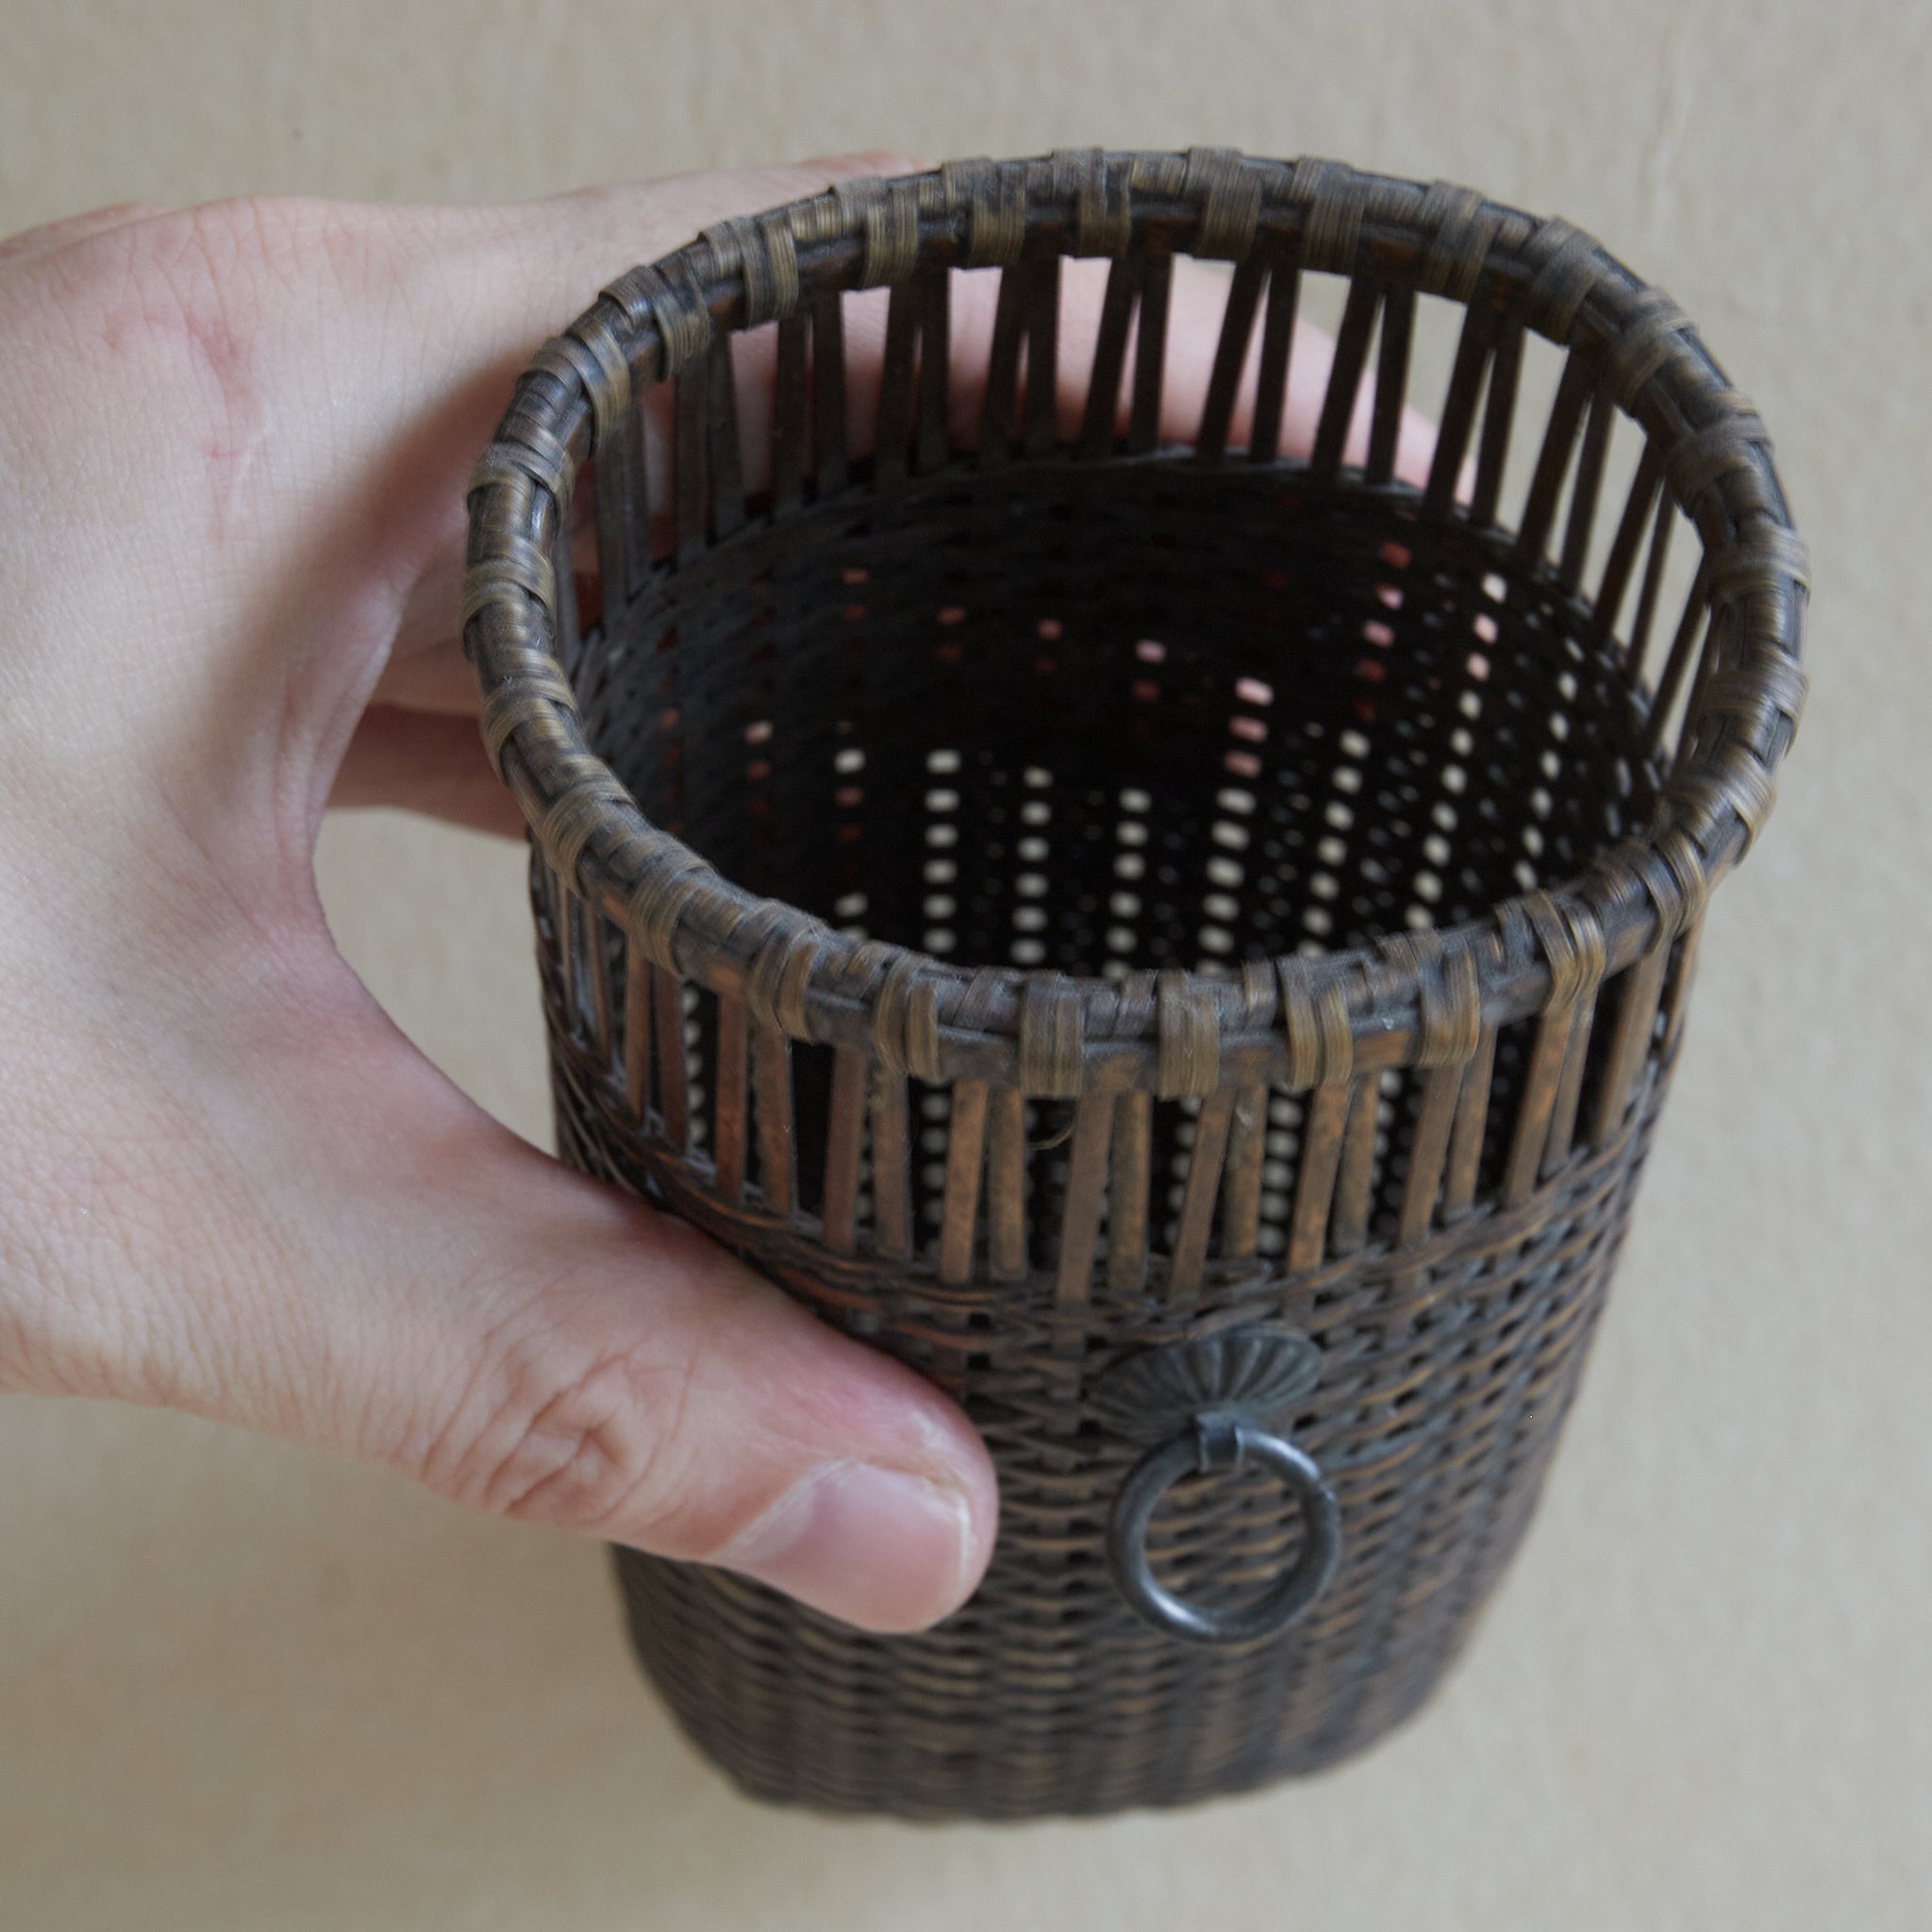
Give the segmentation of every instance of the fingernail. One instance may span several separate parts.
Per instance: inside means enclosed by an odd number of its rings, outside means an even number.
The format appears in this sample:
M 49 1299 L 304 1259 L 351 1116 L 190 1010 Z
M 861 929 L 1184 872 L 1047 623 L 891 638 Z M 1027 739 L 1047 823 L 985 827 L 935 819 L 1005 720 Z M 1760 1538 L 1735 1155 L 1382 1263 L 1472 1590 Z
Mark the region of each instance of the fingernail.
M 850 1462 L 830 1465 L 802 1481 L 715 1560 L 844 1621 L 881 1632 L 921 1629 L 954 1608 L 960 1600 L 972 1530 L 970 1511 L 963 1493 L 898 1470 Z

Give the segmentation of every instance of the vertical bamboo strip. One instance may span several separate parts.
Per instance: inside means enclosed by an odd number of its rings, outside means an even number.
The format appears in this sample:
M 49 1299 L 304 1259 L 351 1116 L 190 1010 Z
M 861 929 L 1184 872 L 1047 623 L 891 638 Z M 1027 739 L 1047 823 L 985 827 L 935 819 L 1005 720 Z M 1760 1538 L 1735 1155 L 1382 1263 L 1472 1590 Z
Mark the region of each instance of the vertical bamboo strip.
M 1612 634 L 1662 480 L 1662 461 L 1654 443 L 1645 441 L 1596 593 L 1594 608 L 1600 635 L 1607 638 Z M 1631 653 L 1630 661 L 1641 662 L 1641 650 Z
M 1299 245 L 1274 261 L 1269 279 L 1249 451 L 1252 460 L 1272 462 L 1278 458 L 1291 360 L 1300 287 Z
M 1414 291 L 1403 285 L 1385 291 L 1365 482 L 1376 488 L 1391 481 L 1397 457 L 1407 386 L 1415 302 Z
M 587 966 L 593 1047 L 600 1066 L 608 1069 L 611 1065 L 614 1049 L 610 989 L 606 943 L 607 925 L 602 914 L 586 901 L 585 911 Z
M 1675 708 L 1682 685 L 1701 638 L 1707 633 L 1709 608 L 1707 599 L 1705 574 L 1700 567 L 1686 601 L 1662 674 L 1657 680 L 1645 726 L 1644 756 L 1655 757 Z
M 573 546 L 573 511 L 567 508 L 554 520 L 547 548 L 556 588 L 556 657 L 568 676 L 579 663 L 582 636 Z
M 962 1284 L 972 1279 L 974 1239 L 985 1163 L 985 1138 L 989 1089 L 983 1081 L 959 1081 L 954 1086 L 949 1124 L 940 1255 L 940 1278 L 950 1284 Z
M 690 1126 L 689 1088 L 681 984 L 675 974 L 664 968 L 653 968 L 653 1005 L 656 1043 L 658 1102 L 662 1135 L 680 1155 L 688 1149 Z
M 1379 306 L 1379 290 L 1365 277 L 1357 276 L 1350 285 L 1330 366 L 1329 378 L 1312 446 L 1309 474 L 1319 480 L 1332 480 L 1341 463 L 1366 362 L 1367 348 Z
M 1002 269 L 983 391 L 976 454 L 980 468 L 996 467 L 1009 458 L 1013 423 L 1017 412 L 1020 361 L 1026 310 L 1025 269 L 1017 264 Z
M 1260 1195 L 1267 1124 L 1267 1087 L 1254 1083 L 1235 1090 L 1225 1164 L 1223 1254 L 1229 1259 L 1246 1259 L 1256 1254 L 1258 1236 Z
M 816 492 L 823 499 L 845 489 L 849 473 L 847 440 L 845 361 L 841 296 L 835 291 L 817 299 L 811 306 L 811 361 L 813 455 Z
M 922 475 L 941 468 L 950 450 L 950 272 L 941 264 L 934 264 L 919 272 L 921 332 L 915 458 Z
M 1374 1144 L 1379 1101 L 1379 1075 L 1372 1071 L 1355 1080 L 1342 1143 L 1331 1219 L 1330 1251 L 1339 1256 L 1357 1252 L 1366 1242 L 1371 1203 Z
M 1576 470 L 1558 568 L 1559 578 L 1572 591 L 1580 589 L 1586 566 L 1590 542 L 1596 525 L 1609 436 L 1617 412 L 1609 397 L 1600 390 L 1592 397 Z
M 1060 282 L 1060 258 L 1057 256 L 1030 265 L 1025 292 L 1026 362 L 1022 426 L 1024 452 L 1030 457 L 1045 455 L 1053 446 L 1057 437 L 1058 407 L 1058 337 Z
M 796 1155 L 790 1040 L 779 1028 L 760 1024 L 755 1030 L 752 1044 L 755 1108 L 759 1164 L 759 1182 L 769 1211 L 778 1215 L 791 1214 L 797 1197 Z
M 711 534 L 716 541 L 724 541 L 742 527 L 745 520 L 745 499 L 731 334 L 721 332 L 714 337 L 708 354 L 708 376 L 707 403 Z
M 1623 1125 L 1633 1095 L 1633 1086 L 1652 1041 L 1660 992 L 1671 950 L 1668 942 L 1657 942 L 1625 974 L 1615 1026 L 1602 1077 L 1591 1139 L 1595 1147 L 1607 1146 Z
M 1669 984 L 1666 1031 L 1664 1045 L 1667 1053 L 1674 1050 L 1679 1041 L 1687 1013 L 1690 993 L 1694 980 L 1702 931 L 1702 918 L 1690 922 L 1677 941 L 1675 969 Z
M 1505 1207 L 1520 1206 L 1534 1189 L 1548 1139 L 1559 1077 L 1575 1020 L 1575 1003 L 1568 1003 L 1544 1012 L 1538 1021 L 1528 1070 L 1519 1106 L 1505 1171 L 1502 1196 Z
M 1533 473 L 1513 552 L 1519 568 L 1534 568 L 1544 557 L 1561 487 L 1569 469 L 1593 377 L 1583 354 L 1573 350 L 1565 364 Z
M 1233 1111 L 1233 1089 L 1224 1086 L 1204 1098 L 1194 1123 L 1194 1133 L 1171 1268 L 1169 1292 L 1179 1299 L 1198 1292 L 1210 1239 Z
M 1424 493 L 1424 511 L 1432 517 L 1445 516 L 1453 505 L 1474 419 L 1477 399 L 1489 364 L 1492 324 L 1485 311 L 1473 308 L 1465 313 L 1448 389 L 1441 413 L 1431 468 Z
M 1089 381 L 1077 455 L 1084 460 L 1095 460 L 1111 453 L 1115 445 L 1121 385 L 1139 282 L 1139 263 L 1135 258 L 1118 258 L 1109 268 Z
M 741 1199 L 745 1178 L 748 1115 L 748 1013 L 742 998 L 721 994 L 717 1004 L 717 1038 L 712 1143 L 716 1190 L 725 1201 L 735 1204 Z
M 989 1171 L 987 1183 L 991 1269 L 995 1278 L 1014 1278 L 1024 1274 L 1026 1266 L 1024 1211 L 1026 1154 L 1024 1096 L 1014 1088 L 1002 1087 L 991 1090 L 990 1103 Z
M 1067 1184 L 1062 1207 L 1056 1297 L 1061 1311 L 1075 1310 L 1087 1304 L 1103 1212 L 1115 1100 L 1111 1092 L 1083 1093 L 1076 1103 Z
M 1470 514 L 1472 524 L 1481 528 L 1494 525 L 1508 452 L 1520 377 L 1524 329 L 1521 320 L 1506 316 L 1498 326 L 1490 373 Z
M 1165 356 L 1172 275 L 1172 257 L 1154 257 L 1142 260 L 1136 339 L 1133 394 L 1128 441 L 1129 453 L 1143 454 L 1156 448 L 1160 433 L 1160 409 L 1164 386 Z
M 1208 467 L 1218 463 L 1225 450 L 1237 395 L 1244 369 L 1265 269 L 1259 258 L 1251 256 L 1237 267 L 1228 290 L 1221 328 L 1195 441 L 1195 461 Z
M 1126 1091 L 1116 1103 L 1108 1219 L 1108 1290 L 1115 1294 L 1138 1293 L 1145 1284 L 1147 1269 L 1152 1107 L 1152 1096 L 1143 1091 Z
M 781 515 L 796 508 L 802 500 L 808 413 L 807 375 L 808 318 L 799 312 L 785 316 L 778 324 L 773 405 L 772 486 L 774 509 Z
M 708 359 L 684 368 L 675 379 L 674 508 L 676 556 L 680 564 L 690 565 L 702 554 L 706 544 L 708 489 L 706 463 L 708 430 L 709 363 Z
M 1291 1272 L 1298 1273 L 1317 1267 L 1323 1258 L 1331 1205 L 1339 1169 L 1352 1082 L 1335 1079 L 1315 1087 L 1306 1100 L 1298 1179 L 1291 1221 L 1287 1265 Z
M 1479 1034 L 1476 1052 L 1468 1068 L 1460 1091 L 1451 1138 L 1441 1212 L 1444 1223 L 1454 1221 L 1468 1211 L 1474 1196 L 1484 1142 L 1496 1045 L 1496 1031 L 1486 1024 Z
M 872 1174 L 876 1252 L 884 1257 L 903 1260 L 911 1257 L 913 1242 L 908 1088 L 905 1076 L 879 1066 L 873 1069 L 872 1119 Z
M 626 1105 L 633 1119 L 642 1121 L 647 1110 L 650 1047 L 649 1018 L 653 970 L 636 937 L 626 932 L 625 943 L 625 983 L 624 1013 L 625 1089 Z
M 1579 997 L 1556 1091 L 1541 1171 L 1545 1177 L 1555 1173 L 1568 1158 L 1571 1152 L 1594 1021 L 1598 994 L 1591 989 Z
M 559 954 L 565 1023 L 569 1036 L 579 1041 L 583 1038 L 586 1001 L 582 969 L 584 946 L 581 902 L 566 884 L 558 880 L 555 893 L 560 942 Z
M 847 1254 L 856 1248 L 858 1191 L 862 1147 L 868 1061 L 860 1049 L 841 1047 L 834 1056 L 824 1172 L 823 1236 L 828 1248 Z
M 641 582 L 644 561 L 640 554 L 643 533 L 648 529 L 648 508 L 642 498 L 641 422 L 635 404 L 625 407 L 616 421 L 596 441 L 592 455 L 595 497 L 596 537 L 600 593 L 607 626 L 620 614 Z
M 1635 673 L 1644 665 L 1674 525 L 1674 509 L 1668 491 L 1658 492 L 1642 577 L 1626 648 L 1626 661 Z
M 1398 1219 L 1397 1241 L 1405 1245 L 1417 1241 L 1429 1229 L 1441 1186 L 1457 1105 L 1467 1069 L 1463 1063 L 1430 1067 L 1424 1074 Z
M 913 408 L 914 359 L 918 338 L 920 296 L 917 284 L 909 281 L 897 284 L 891 291 L 881 362 L 879 394 L 874 447 L 874 474 L 881 484 L 891 488 L 901 484 L 908 473 Z

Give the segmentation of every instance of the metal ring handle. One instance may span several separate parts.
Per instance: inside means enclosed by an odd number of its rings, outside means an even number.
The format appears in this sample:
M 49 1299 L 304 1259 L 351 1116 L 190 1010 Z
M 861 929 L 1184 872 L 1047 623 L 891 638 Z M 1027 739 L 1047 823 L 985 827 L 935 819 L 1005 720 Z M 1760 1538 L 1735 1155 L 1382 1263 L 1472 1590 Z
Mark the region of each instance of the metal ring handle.
M 1331 1580 L 1341 1556 L 1341 1509 L 1316 1461 L 1288 1440 L 1234 1415 L 1208 1411 L 1197 1414 L 1186 1428 L 1147 1453 L 1131 1471 L 1114 1502 L 1107 1550 L 1112 1577 L 1122 1596 L 1142 1620 L 1170 1636 L 1203 1643 L 1224 1643 L 1269 1635 L 1288 1627 L 1307 1613 Z M 1154 1577 L 1147 1558 L 1145 1536 L 1156 1506 L 1177 1478 L 1191 1472 L 1240 1467 L 1252 1460 L 1275 1471 L 1293 1493 L 1303 1518 L 1305 1540 L 1298 1560 L 1261 1598 L 1246 1606 L 1221 1610 L 1196 1607 L 1166 1590 Z

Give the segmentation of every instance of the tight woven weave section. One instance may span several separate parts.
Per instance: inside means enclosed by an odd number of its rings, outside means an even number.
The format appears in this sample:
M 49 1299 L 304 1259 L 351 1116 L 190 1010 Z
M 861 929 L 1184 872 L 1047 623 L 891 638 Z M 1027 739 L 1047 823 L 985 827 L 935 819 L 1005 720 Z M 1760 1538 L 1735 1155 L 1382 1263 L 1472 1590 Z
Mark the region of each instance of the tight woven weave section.
M 733 1576 L 619 1555 L 638 1651 L 684 1724 L 751 1791 L 834 1807 L 1007 1817 L 1179 1802 L 1334 1762 L 1412 1711 L 1453 1657 L 1527 1523 L 1607 1287 L 1680 1033 L 1707 894 L 1756 835 L 1800 710 L 1804 568 L 1761 427 L 1678 310 L 1566 222 L 1536 220 L 1461 190 L 1199 149 L 1182 157 L 1081 152 L 858 185 L 721 229 L 614 284 L 527 372 L 474 482 L 464 641 L 484 685 L 484 737 L 533 825 L 532 878 L 563 1157 L 686 1214 L 835 1323 L 911 1362 L 966 1405 L 1000 1467 L 1003 1535 L 974 1602 L 928 1635 L 868 1639 Z M 1277 1427 L 1318 1462 L 1341 1507 L 1341 1567 L 1292 1629 L 1208 1648 L 1149 1628 L 1118 1596 L 1106 1561 L 1109 1507 L 1141 1450 L 1097 1389 L 1123 1360 L 1257 1322 L 1309 1337 L 1322 1373 Z M 1241 1606 L 1297 1560 L 1304 1523 L 1272 1474 L 1247 1466 L 1183 1476 L 1154 1513 L 1147 1554 L 1158 1581 L 1191 1604 Z M 1218 314 L 1211 365 L 1172 353 L 1170 319 Z M 1332 286 L 1340 302 L 1332 358 L 1296 322 Z M 848 347 L 884 322 L 875 367 Z

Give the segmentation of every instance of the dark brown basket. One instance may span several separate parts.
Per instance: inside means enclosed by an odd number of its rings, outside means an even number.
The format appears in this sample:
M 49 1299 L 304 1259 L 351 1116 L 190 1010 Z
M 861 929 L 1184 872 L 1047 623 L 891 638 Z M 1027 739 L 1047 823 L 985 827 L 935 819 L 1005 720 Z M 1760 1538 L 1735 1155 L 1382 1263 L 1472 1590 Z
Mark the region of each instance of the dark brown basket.
M 839 1325 L 911 1362 L 965 1404 L 999 1464 L 1004 1527 L 981 1591 L 931 1634 L 865 1637 L 734 1575 L 621 1554 L 637 1649 L 691 1735 L 752 1792 L 832 1807 L 1006 1817 L 1179 1802 L 1333 1763 L 1415 1708 L 1457 1650 L 1527 1522 L 1600 1307 L 1674 1054 L 1706 896 L 1758 827 L 1800 708 L 1804 567 L 1761 425 L 1675 308 L 1568 224 L 1326 162 L 1086 152 L 841 186 L 631 271 L 535 359 L 475 477 L 465 623 L 491 750 L 534 827 L 534 892 L 564 1158 L 686 1214 Z M 1213 374 L 1178 436 L 1165 328 L 1177 255 L 1233 262 Z M 1298 294 L 1346 277 L 1336 351 L 1308 455 L 1277 455 Z M 843 323 L 852 291 L 891 287 L 877 415 L 848 444 Z M 1456 335 L 1432 467 L 1403 480 L 1398 408 L 1443 316 Z M 961 401 L 954 270 L 999 276 L 982 399 Z M 733 338 L 775 324 L 775 409 L 747 470 Z M 1069 257 L 1108 258 L 1091 375 L 1059 349 Z M 654 383 L 675 388 L 667 488 L 647 497 L 641 400 Z M 1671 532 L 1688 521 L 1701 554 L 1686 591 L 1673 591 Z M 1546 422 L 1521 407 L 1536 355 L 1552 366 Z

